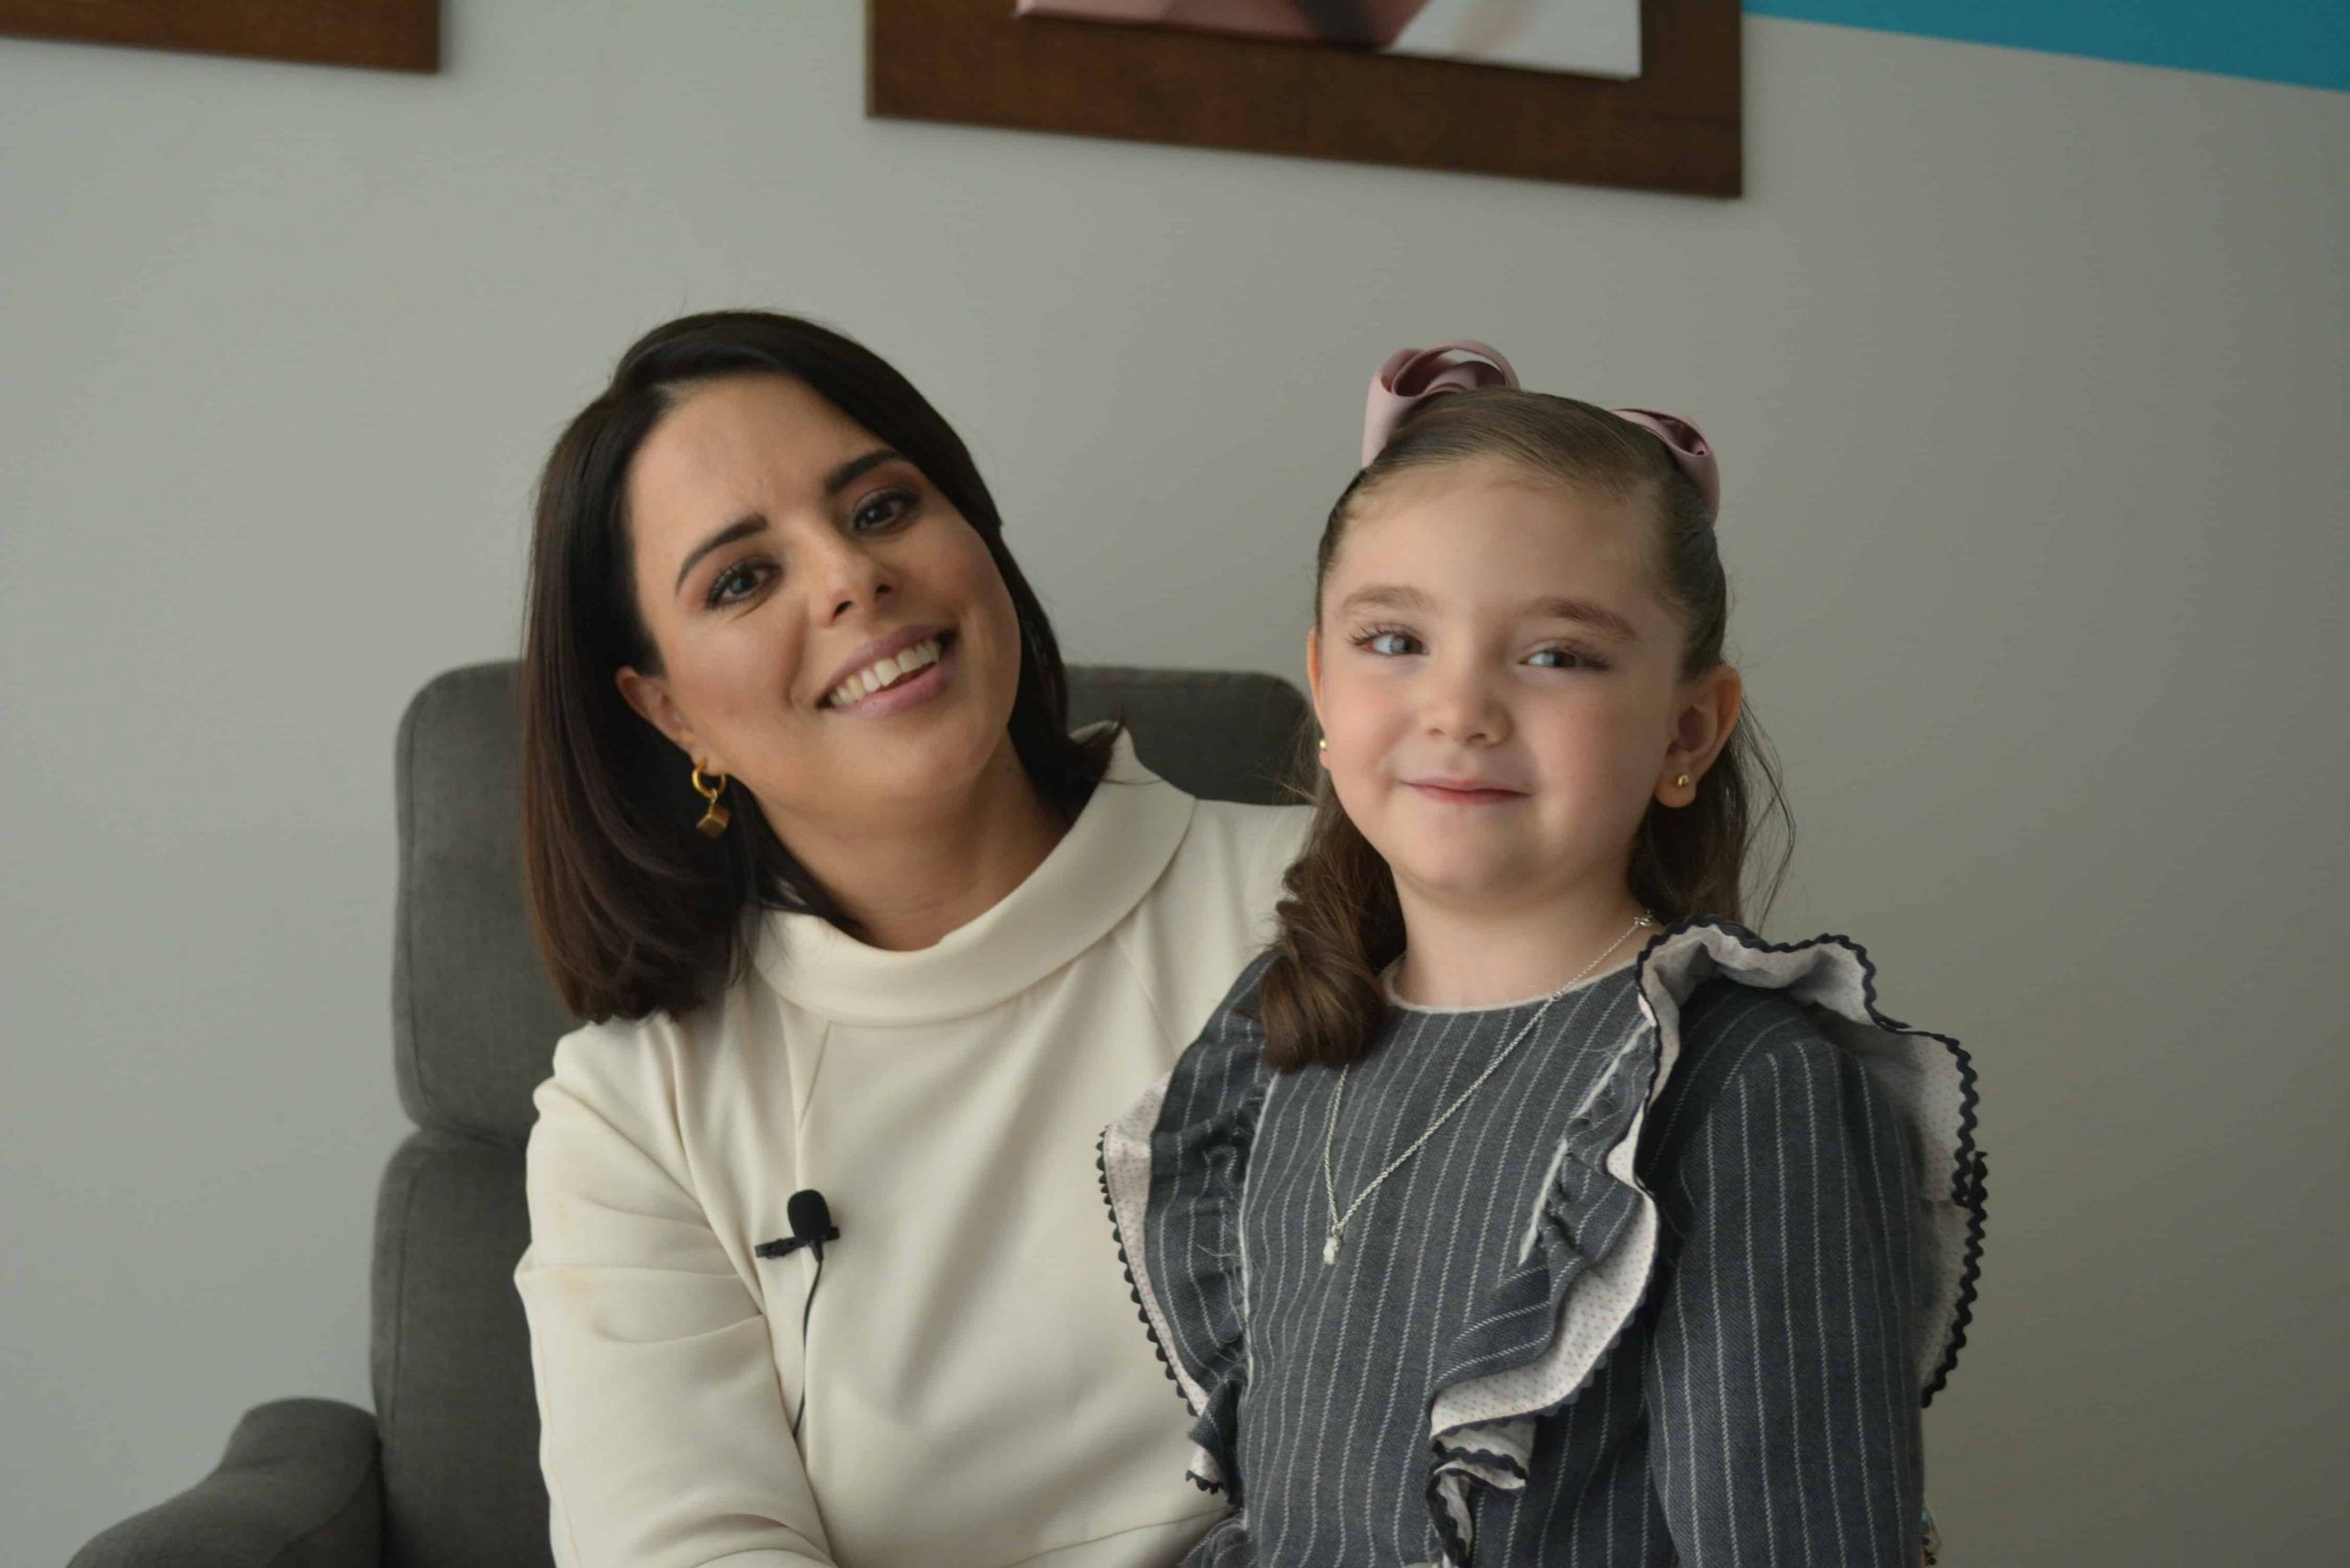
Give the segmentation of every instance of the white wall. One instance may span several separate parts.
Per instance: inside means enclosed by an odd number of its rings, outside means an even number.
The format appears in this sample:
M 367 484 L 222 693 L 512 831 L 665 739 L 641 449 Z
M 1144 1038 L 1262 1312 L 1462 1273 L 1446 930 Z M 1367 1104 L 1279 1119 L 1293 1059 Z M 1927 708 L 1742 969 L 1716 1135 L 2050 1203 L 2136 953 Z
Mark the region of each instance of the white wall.
M 1466 333 L 1499 342 L 1539 386 L 1694 412 L 1725 452 L 1738 646 L 1787 765 L 1805 837 L 1778 935 L 1849 929 L 1877 952 L 1892 1012 L 1967 1038 L 1986 1073 L 1994 1219 L 1981 1318 L 1956 1381 L 1930 1417 L 1934 1500 L 1965 1563 L 2319 1562 L 2342 1535 L 2344 1026 L 2338 984 L 2345 738 L 2329 699 L 2346 655 L 2350 96 L 1794 23 L 1749 26 L 1749 197 L 1730 203 L 865 120 L 858 6 L 455 0 L 444 73 L 427 78 L 0 40 L 0 669 L 5 705 L 6 1090 L 0 1090 L 0 1517 L 24 1562 L 58 1561 L 97 1528 L 196 1479 L 248 1404 L 300 1392 L 363 1401 L 372 1188 L 398 1134 L 388 1029 L 392 728 L 406 695 L 436 670 L 515 647 L 526 492 L 548 442 L 637 331 L 680 311 L 750 301 L 819 314 L 894 357 L 970 438 L 1075 657 L 1296 672 L 1312 539 L 1353 457 L 1362 378 L 1389 348 Z

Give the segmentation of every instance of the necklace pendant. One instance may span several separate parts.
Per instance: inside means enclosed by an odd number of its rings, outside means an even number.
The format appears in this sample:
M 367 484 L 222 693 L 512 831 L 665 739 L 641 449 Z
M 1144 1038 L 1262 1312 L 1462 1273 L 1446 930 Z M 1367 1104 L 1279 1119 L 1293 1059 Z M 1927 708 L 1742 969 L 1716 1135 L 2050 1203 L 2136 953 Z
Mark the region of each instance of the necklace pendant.
M 1340 1248 L 1340 1234 L 1334 1230 L 1327 1237 L 1322 1254 L 1323 1260 L 1326 1265 L 1335 1265 L 1338 1259 Z

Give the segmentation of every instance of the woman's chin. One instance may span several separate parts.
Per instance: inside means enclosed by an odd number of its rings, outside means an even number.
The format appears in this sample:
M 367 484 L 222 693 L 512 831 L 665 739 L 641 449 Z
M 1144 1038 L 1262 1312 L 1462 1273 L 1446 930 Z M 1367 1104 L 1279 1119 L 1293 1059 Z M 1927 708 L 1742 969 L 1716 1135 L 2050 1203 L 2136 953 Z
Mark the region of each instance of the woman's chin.
M 845 766 L 835 772 L 853 776 L 855 782 L 845 787 L 863 799 L 904 803 L 949 800 L 984 787 L 1000 752 L 1008 752 L 1008 719 L 1000 721 L 964 694 L 852 734 L 838 744 Z
M 957 637 L 942 659 L 894 687 L 879 689 L 846 707 L 824 709 L 803 743 L 819 754 L 822 801 L 811 807 L 834 820 L 897 818 L 908 808 L 932 808 L 987 787 L 990 770 L 1009 750 L 1008 727 L 1014 694 L 1010 679 L 988 680 L 984 650 L 978 663 L 966 662 L 963 642 Z

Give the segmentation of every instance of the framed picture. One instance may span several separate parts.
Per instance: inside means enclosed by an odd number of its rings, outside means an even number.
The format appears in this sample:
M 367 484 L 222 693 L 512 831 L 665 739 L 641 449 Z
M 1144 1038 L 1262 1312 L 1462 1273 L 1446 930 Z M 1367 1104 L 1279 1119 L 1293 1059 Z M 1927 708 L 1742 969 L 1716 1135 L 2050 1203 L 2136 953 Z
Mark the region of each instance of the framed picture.
M 0 34 L 409 72 L 432 73 L 439 70 L 439 0 L 0 0 Z
M 1623 79 L 1639 76 L 1640 0 L 1016 0 L 1016 14 L 1146 26 L 1185 28 L 1249 37 L 1330 44 L 1387 52 Z
M 1742 188 L 1740 10 L 1738 0 L 868 0 L 868 112 L 875 116 L 1603 185 L 1732 197 Z

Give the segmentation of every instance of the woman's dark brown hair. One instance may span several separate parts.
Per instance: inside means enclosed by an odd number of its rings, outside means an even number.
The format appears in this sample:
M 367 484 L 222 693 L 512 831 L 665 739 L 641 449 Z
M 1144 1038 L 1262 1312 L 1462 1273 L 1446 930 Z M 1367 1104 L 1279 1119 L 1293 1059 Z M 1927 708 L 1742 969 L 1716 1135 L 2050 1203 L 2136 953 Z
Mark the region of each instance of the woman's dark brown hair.
M 1494 459 L 1581 492 L 1644 502 L 1656 521 L 1651 561 L 1654 583 L 1684 623 L 1681 676 L 1688 679 L 1721 664 L 1728 610 L 1727 586 L 1702 493 L 1675 465 L 1661 439 L 1606 410 L 1563 398 L 1496 387 L 1449 395 L 1424 404 L 1341 495 L 1329 515 L 1316 554 L 1315 607 L 1355 510 L 1394 475 L 1449 464 Z M 1269 1065 L 1284 1073 L 1310 1064 L 1342 1065 L 1361 1056 L 1387 1014 L 1379 973 L 1404 949 L 1403 919 L 1391 869 L 1347 815 L 1327 778 L 1308 756 L 1300 767 L 1321 775 L 1312 792 L 1315 810 L 1304 851 L 1286 875 L 1278 940 L 1258 999 Z M 1792 824 L 1770 752 L 1749 712 L 1743 715 L 1686 808 L 1670 809 L 1650 801 L 1628 865 L 1629 891 L 1665 923 L 1705 913 L 1740 921 L 1751 901 L 1767 910 L 1792 849 Z M 1785 825 L 1776 859 L 1751 899 L 1746 881 L 1761 817 L 1773 814 Z
M 1073 819 L 1102 773 L 1117 727 L 1075 741 L 1067 733 L 1067 678 L 1057 639 L 1042 606 L 1002 540 L 1002 518 L 962 440 L 909 382 L 871 351 L 829 330 L 784 314 L 732 310 L 684 318 L 652 330 L 624 353 L 608 387 L 572 420 L 551 452 L 538 488 L 522 657 L 523 857 L 527 902 L 542 957 L 564 1006 L 587 1020 L 686 1013 L 740 973 L 750 951 L 745 916 L 761 908 L 814 913 L 856 935 L 858 927 L 789 852 L 745 791 L 735 791 L 733 829 L 712 841 L 694 830 L 703 802 L 688 788 L 686 759 L 623 701 L 614 678 L 621 666 L 658 674 L 660 661 L 636 608 L 625 489 L 633 455 L 660 419 L 699 385 L 730 376 L 778 375 L 802 383 L 916 465 L 983 539 L 1015 607 L 1023 651 L 1009 734 L 1029 779 L 1065 819 Z

